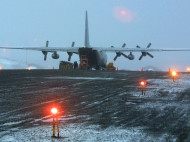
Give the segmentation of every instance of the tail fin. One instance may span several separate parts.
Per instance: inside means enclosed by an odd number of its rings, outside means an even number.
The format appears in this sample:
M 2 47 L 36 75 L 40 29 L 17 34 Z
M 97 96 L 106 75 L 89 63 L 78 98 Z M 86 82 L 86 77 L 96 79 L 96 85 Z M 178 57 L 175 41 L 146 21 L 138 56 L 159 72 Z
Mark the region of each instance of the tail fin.
M 88 24 L 88 14 L 86 10 L 86 14 L 85 25 L 85 45 L 83 46 L 88 47 L 90 47 L 89 39 L 89 35 Z

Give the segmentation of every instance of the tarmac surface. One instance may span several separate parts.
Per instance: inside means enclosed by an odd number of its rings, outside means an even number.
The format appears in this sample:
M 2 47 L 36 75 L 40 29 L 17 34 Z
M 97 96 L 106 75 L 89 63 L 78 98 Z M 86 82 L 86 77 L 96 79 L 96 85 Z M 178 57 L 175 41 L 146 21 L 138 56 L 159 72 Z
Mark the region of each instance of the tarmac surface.
M 103 71 L 69 71 L 47 70 L 1 70 L 0 75 L 0 141 L 5 140 L 5 137 L 15 134 L 26 129 L 26 130 L 41 126 L 49 128 L 51 127 L 51 119 L 50 108 L 53 106 L 57 106 L 60 112 L 59 116 L 60 124 L 64 127 L 75 124 L 80 124 L 84 125 L 83 130 L 90 126 L 98 126 L 97 131 L 107 133 L 103 130 L 113 129 L 117 128 L 127 130 L 134 128 L 138 128 L 142 132 L 147 134 L 149 138 L 153 141 L 157 138 L 162 137 L 161 141 L 190 141 L 190 74 L 181 72 L 174 83 L 167 72 L 137 72 L 117 71 L 113 72 Z M 138 83 L 142 80 L 147 80 L 147 85 L 145 89 L 145 95 L 141 95 L 141 88 Z M 141 139 L 135 138 L 139 141 L 147 141 Z M 16 135 L 14 138 L 18 138 Z

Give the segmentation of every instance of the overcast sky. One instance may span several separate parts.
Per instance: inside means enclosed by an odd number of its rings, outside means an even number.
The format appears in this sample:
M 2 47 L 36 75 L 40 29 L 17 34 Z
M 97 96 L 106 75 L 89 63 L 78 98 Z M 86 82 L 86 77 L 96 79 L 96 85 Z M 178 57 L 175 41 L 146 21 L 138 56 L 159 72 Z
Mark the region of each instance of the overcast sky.
M 190 48 L 190 8 L 189 10 L 190 0 L 161 0 L 157 1 L 149 0 L 13 0 L 0 0 L 0 46 L 45 46 L 45 41 L 49 39 L 50 43 L 49 46 L 61 46 L 66 47 L 71 46 L 72 41 L 75 41 L 75 46 L 84 46 L 85 11 L 88 11 L 90 42 L 92 46 L 108 47 L 112 46 L 120 47 L 125 42 L 129 48 L 135 48 L 137 44 L 145 48 L 150 41 L 152 44 L 151 48 Z M 152 53 L 155 58 L 145 57 L 140 62 L 138 59 L 141 53 L 135 53 L 136 60 L 130 61 L 122 57 L 118 58 L 114 65 L 120 69 L 131 69 L 136 70 L 146 66 L 153 66 L 161 70 L 168 70 L 169 67 L 179 69 L 177 70 L 185 71 L 186 67 L 190 66 L 190 52 L 162 52 L 158 53 Z M 44 68 L 58 68 L 59 61 L 68 59 L 68 55 L 61 52 L 59 60 L 53 60 L 49 53 L 47 61 L 43 61 L 43 53 L 36 51 L 0 50 L 0 59 L 7 59 L 17 61 L 21 63 L 34 64 Z M 112 62 L 115 55 L 108 53 L 108 62 Z M 79 61 L 78 55 L 74 55 L 71 61 Z

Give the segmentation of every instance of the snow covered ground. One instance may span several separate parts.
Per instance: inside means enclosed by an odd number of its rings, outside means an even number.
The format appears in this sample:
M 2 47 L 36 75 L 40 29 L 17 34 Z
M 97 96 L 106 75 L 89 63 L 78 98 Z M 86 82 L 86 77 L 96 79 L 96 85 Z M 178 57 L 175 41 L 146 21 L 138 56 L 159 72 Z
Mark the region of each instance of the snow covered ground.
M 7 78 L 3 78 L 5 83 L 4 86 L 0 86 L 0 93 L 2 94 L 0 98 L 1 105 L 0 116 L 0 142 L 52 142 L 57 141 L 76 142 L 113 142 L 173 142 L 181 139 L 188 142 L 190 138 L 190 74 L 181 74 L 174 83 L 165 73 L 161 73 L 161 76 L 157 76 L 157 73 L 152 72 L 145 74 L 129 72 L 116 73 L 109 73 L 100 72 L 98 77 L 96 72 L 91 74 L 87 72 L 82 76 L 78 76 L 72 72 L 71 76 L 65 73 L 58 76 L 57 73 L 53 75 L 38 73 L 34 77 L 30 71 L 22 74 L 22 80 L 17 72 L 16 77 L 8 75 L 14 81 L 10 82 Z M 60 139 L 55 139 L 51 138 L 52 133 L 51 116 L 42 114 L 43 109 L 53 102 L 57 102 L 64 107 L 64 115 L 59 118 L 60 124 Z M 137 86 L 139 80 L 138 79 L 141 75 L 147 76 L 147 86 L 145 89 L 145 95 L 141 96 L 141 88 Z M 13 82 L 17 82 L 21 82 L 18 84 Z
M 24 129 L 6 136 L 0 138 L 0 141 L 5 142 L 50 142 L 55 141 L 60 142 L 64 141 L 65 142 L 143 142 L 162 142 L 166 140 L 171 142 L 176 140 L 174 139 L 176 138 L 171 138 L 166 134 L 154 136 L 153 134 L 148 134 L 141 130 L 143 128 L 131 128 L 125 129 L 114 127 L 110 127 L 105 129 L 101 129 L 100 126 L 96 125 L 75 124 L 74 124 L 69 124 L 71 125 L 61 125 L 60 128 L 60 135 L 61 137 L 59 139 L 50 137 L 52 136 L 52 127 L 50 126 L 39 126 L 32 128 Z M 57 133 L 56 131 L 56 135 L 57 137 Z

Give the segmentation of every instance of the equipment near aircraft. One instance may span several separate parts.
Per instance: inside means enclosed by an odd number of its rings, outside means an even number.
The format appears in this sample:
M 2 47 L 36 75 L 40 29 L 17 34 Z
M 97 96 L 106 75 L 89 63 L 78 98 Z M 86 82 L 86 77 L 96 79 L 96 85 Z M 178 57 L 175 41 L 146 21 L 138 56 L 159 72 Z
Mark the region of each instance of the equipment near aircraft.
M 73 64 L 69 62 L 64 61 L 60 61 L 59 68 L 59 70 L 73 70 Z
M 86 55 L 82 55 L 80 59 L 80 63 L 81 61 L 80 65 L 80 69 L 85 70 L 89 69 L 88 58 Z
M 115 71 L 116 69 L 113 64 L 113 62 L 112 62 L 108 64 L 106 70 Z
M 48 52 L 51 52 L 52 54 L 52 58 L 55 59 L 59 59 L 59 54 L 56 52 L 67 52 L 68 54 L 68 61 L 70 61 L 73 54 L 78 54 L 80 59 L 80 65 L 82 69 L 90 69 L 94 68 L 97 70 L 101 69 L 105 69 L 107 65 L 107 57 L 106 52 L 112 52 L 116 53 L 116 55 L 113 60 L 116 61 L 118 57 L 122 56 L 121 55 L 130 60 L 134 60 L 136 58 L 135 57 L 132 52 L 141 52 L 141 56 L 139 57 L 139 61 L 140 60 L 147 55 L 152 58 L 154 57 L 153 55 L 148 52 L 152 52 L 169 51 L 190 51 L 190 49 L 150 49 L 151 43 L 148 44 L 146 48 L 140 48 L 140 46 L 135 46 L 138 48 L 125 48 L 126 46 L 125 42 L 122 46 L 122 48 L 115 48 L 114 46 L 108 47 L 107 48 L 90 46 L 89 36 L 88 21 L 88 15 L 86 10 L 85 29 L 85 39 L 84 46 L 82 47 L 74 47 L 75 43 L 76 42 L 72 42 L 71 47 L 49 47 L 49 41 L 46 41 L 46 46 L 44 47 L 0 47 L 0 49 L 14 49 L 29 50 L 40 51 L 43 53 L 45 62 L 47 60 L 47 56 Z M 87 66 L 84 67 L 83 64 L 82 56 L 85 56 L 87 62 Z M 123 52 L 129 52 L 129 55 L 127 55 Z

